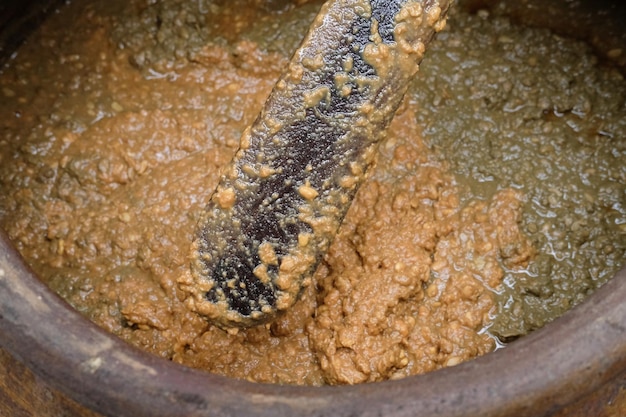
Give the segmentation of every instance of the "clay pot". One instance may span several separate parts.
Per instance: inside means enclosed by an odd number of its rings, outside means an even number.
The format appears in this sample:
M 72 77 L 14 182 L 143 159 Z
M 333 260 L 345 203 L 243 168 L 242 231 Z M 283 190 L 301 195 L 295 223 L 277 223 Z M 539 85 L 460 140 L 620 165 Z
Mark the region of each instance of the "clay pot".
M 0 231 L 0 415 L 150 417 L 169 416 L 482 416 L 548 417 L 571 404 L 569 416 L 596 415 L 615 399 L 626 404 L 626 299 L 626 268 L 583 303 L 552 323 L 496 352 L 457 366 L 397 381 L 338 387 L 303 387 L 256 384 L 201 372 L 144 353 L 100 329 L 79 314 L 37 279 L 14 249 L 4 234 Z

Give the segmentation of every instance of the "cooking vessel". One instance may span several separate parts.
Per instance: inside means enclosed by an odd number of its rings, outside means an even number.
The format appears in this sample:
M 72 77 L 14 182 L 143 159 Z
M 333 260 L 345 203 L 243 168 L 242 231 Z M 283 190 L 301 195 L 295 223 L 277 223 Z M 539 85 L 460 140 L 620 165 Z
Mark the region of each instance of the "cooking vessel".
M 396 381 L 337 387 L 307 387 L 260 384 L 215 375 L 185 367 L 140 351 L 91 323 L 40 282 L 18 254 L 4 233 L 0 230 L 0 415 L 148 417 L 175 416 L 479 416 L 623 416 L 626 409 L 626 270 L 622 269 L 615 277 L 581 304 L 545 327 L 495 352 L 453 367 Z M 624 7 L 609 2 L 577 3 L 574 10 L 570 1 L 518 2 L 514 18 L 523 21 L 535 16 L 534 22 L 545 25 L 550 23 L 548 8 L 580 14 L 595 7 L 616 22 L 613 26 L 608 22 L 601 28 L 581 14 L 574 28 L 553 27 L 558 31 L 588 38 L 602 54 L 626 44 L 621 33 L 613 32 L 624 20 Z M 0 54 L 6 58 L 28 31 L 36 26 L 54 1 L 31 2 L 19 7 L 0 5 L 0 15 L 13 17 L 0 19 Z M 490 7 L 494 1 L 465 1 L 466 7 Z

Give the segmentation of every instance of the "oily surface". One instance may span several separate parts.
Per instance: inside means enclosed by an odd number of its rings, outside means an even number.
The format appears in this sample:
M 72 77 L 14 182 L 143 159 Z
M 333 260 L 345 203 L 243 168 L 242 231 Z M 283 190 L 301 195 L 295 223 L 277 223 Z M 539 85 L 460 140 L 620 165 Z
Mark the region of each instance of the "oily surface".
M 482 10 L 461 31 L 444 33 L 431 51 L 431 66 L 416 80 L 414 102 L 425 110 L 417 113 L 420 124 L 427 127 L 422 131 L 429 145 L 445 154 L 457 179 L 472 190 L 472 194 L 488 198 L 500 189 L 511 187 L 525 195 L 521 228 L 527 233 L 539 255 L 524 271 L 507 271 L 500 298 L 499 314 L 490 330 L 504 340 L 511 339 L 542 326 L 581 301 L 608 279 L 625 261 L 626 237 L 626 109 L 625 82 L 622 74 L 613 69 L 598 70 L 603 67 L 588 45 L 553 34 L 547 30 L 518 27 L 498 15 L 498 9 L 493 16 Z M 436 71 L 440 66 L 457 68 L 445 74 Z M 621 56 L 617 49 L 612 55 Z
M 520 336 L 556 317 L 605 282 L 623 264 L 626 245 L 626 131 L 624 78 L 615 70 L 601 66 L 584 43 L 556 36 L 547 31 L 517 27 L 484 11 L 469 15 L 458 10 L 427 56 L 414 86 L 380 148 L 375 167 L 359 192 L 333 244 L 301 300 L 271 324 L 230 333 L 207 323 L 183 304 L 187 295 L 179 285 L 189 281 L 189 249 L 197 221 L 219 179 L 220 169 L 230 161 L 244 129 L 253 121 L 321 3 L 317 2 L 251 1 L 75 2 L 56 15 L 24 46 L 0 78 L 0 224 L 41 278 L 77 309 L 99 325 L 135 345 L 164 358 L 217 373 L 256 381 L 299 384 L 354 383 L 401 377 L 453 365 L 495 349 L 498 341 Z

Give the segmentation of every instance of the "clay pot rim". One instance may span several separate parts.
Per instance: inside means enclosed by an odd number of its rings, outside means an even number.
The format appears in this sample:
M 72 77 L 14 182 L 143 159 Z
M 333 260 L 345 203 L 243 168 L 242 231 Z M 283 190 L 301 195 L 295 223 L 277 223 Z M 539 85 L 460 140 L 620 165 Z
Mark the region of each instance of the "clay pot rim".
M 626 370 L 626 293 L 626 268 L 583 303 L 550 324 L 500 350 L 457 366 L 400 380 L 350 386 L 324 387 L 281 386 L 236 380 L 195 370 L 145 353 L 97 327 L 77 312 L 39 281 L 17 253 L 4 234 L 0 230 L 0 345 L 22 361 L 39 376 L 79 403 L 107 416 L 200 416 L 253 415 L 264 416 L 375 415 L 398 416 L 408 415 L 439 416 L 538 416 L 563 406 L 598 388 Z

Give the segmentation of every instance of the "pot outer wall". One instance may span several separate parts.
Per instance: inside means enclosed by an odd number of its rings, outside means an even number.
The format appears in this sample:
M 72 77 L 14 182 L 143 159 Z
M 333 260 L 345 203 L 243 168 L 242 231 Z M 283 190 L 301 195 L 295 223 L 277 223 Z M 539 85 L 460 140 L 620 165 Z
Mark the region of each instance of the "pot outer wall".
M 25 265 L 4 234 L 0 230 L 0 416 L 82 417 L 103 416 L 289 416 L 479 416 L 626 417 L 626 302 L 626 268 L 584 303 L 549 325 L 499 351 L 455 367 L 397 381 L 346 387 L 284 387 L 238 381 L 186 368 L 141 352 L 102 330 L 82 317 L 40 282 Z M 626 45 L 626 33 L 620 25 L 626 20 L 626 5 L 616 1 L 583 1 L 570 8 L 563 0 L 527 2 L 501 0 L 510 3 L 513 20 L 550 27 L 558 33 L 589 39 L 602 57 L 609 51 Z M 0 3 L 0 66 L 30 31 L 36 28 L 44 16 L 61 2 L 54 0 Z M 464 0 L 464 5 L 475 9 L 492 7 L 497 0 Z M 558 25 L 563 19 L 552 18 L 561 13 L 570 13 L 576 27 Z M 613 18 L 600 27 L 594 24 L 593 16 L 608 12 Z M 626 57 L 624 53 L 615 63 L 625 72 Z

